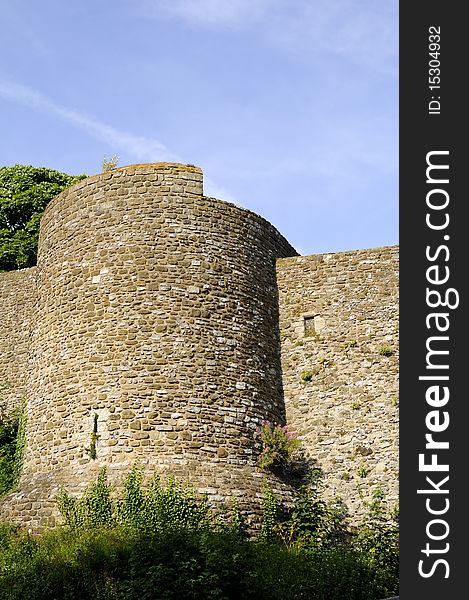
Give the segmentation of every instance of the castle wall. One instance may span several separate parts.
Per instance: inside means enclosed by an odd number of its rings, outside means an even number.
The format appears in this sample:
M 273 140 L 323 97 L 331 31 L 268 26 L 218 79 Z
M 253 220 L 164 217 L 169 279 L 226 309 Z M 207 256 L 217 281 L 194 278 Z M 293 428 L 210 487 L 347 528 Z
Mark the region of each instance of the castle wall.
M 398 247 L 387 247 L 368 250 L 281 259 L 277 261 L 277 277 L 279 289 L 283 382 L 288 423 L 300 436 L 312 464 L 321 469 L 325 476 L 325 493 L 330 497 L 340 495 L 357 515 L 363 511 L 359 488 L 367 499 L 371 491 L 380 486 L 391 505 L 397 502 L 398 492 Z M 383 355 L 387 346 L 393 351 L 390 356 Z
M 202 171 L 191 165 L 161 163 L 150 165 L 133 165 L 91 177 L 66 190 L 49 204 L 42 219 L 37 268 L 0 274 L 0 383 L 10 384 L 2 393 L 11 409 L 27 398 L 27 440 L 23 473 L 18 489 L 2 500 L 0 515 L 34 527 L 54 524 L 58 513 L 54 497 L 62 484 L 72 493 L 80 493 L 105 464 L 112 482 L 118 480 L 138 461 L 148 473 L 170 474 L 189 481 L 215 505 L 237 497 L 240 508 L 253 518 L 258 512 L 265 474 L 255 464 L 260 449 L 255 439 L 255 429 L 263 420 L 286 422 L 300 435 L 308 462 L 324 471 L 326 496 L 341 495 L 354 515 L 360 515 L 373 488 L 381 487 L 391 505 L 398 497 L 398 247 L 300 257 L 272 225 L 254 213 L 223 201 L 203 196 Z M 280 499 L 291 499 L 291 487 L 270 475 L 271 486 Z
M 35 268 L 16 271 L 0 273 L 0 311 L 1 315 L 0 324 L 0 407 L 8 412 L 17 407 L 26 397 L 26 390 L 27 376 L 29 372 L 29 349 L 31 329 L 33 318 L 35 298 L 34 288 L 35 278 Z
M 251 212 L 228 203 L 203 196 L 201 170 L 190 165 L 158 164 L 126 167 L 83 180 L 51 201 L 42 218 L 37 271 L 37 319 L 31 341 L 31 374 L 28 403 L 27 444 L 23 474 L 18 491 L 6 498 L 7 515 L 35 526 L 54 522 L 54 496 L 61 484 L 78 494 L 105 463 L 112 480 L 122 477 L 136 460 L 152 471 L 184 477 L 215 502 L 238 496 L 241 507 L 260 496 L 264 475 L 255 465 L 254 431 L 263 419 L 285 421 L 281 379 L 275 258 L 297 254 L 287 241 L 266 221 Z M 96 420 L 96 459 L 92 455 L 92 436 Z M 279 484 L 278 493 L 289 493 Z

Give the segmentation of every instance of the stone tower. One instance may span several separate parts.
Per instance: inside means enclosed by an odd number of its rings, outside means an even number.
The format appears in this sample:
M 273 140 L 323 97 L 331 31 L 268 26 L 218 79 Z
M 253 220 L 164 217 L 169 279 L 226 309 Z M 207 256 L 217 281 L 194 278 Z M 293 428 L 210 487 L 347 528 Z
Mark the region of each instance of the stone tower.
M 41 223 L 38 262 L 34 277 L 36 298 L 29 352 L 29 379 L 27 383 L 27 444 L 20 490 L 5 501 L 12 516 L 25 515 L 36 524 L 53 519 L 52 499 L 61 484 L 79 493 L 105 463 L 112 478 L 121 478 L 136 460 L 157 473 L 170 472 L 189 481 L 216 502 L 238 495 L 241 505 L 259 496 L 264 475 L 257 468 L 253 440 L 255 430 L 263 420 L 285 421 L 285 410 L 282 397 L 275 259 L 297 253 L 269 222 L 249 211 L 223 201 L 203 196 L 201 170 L 193 165 L 159 164 L 128 166 L 85 179 L 59 195 L 48 205 Z

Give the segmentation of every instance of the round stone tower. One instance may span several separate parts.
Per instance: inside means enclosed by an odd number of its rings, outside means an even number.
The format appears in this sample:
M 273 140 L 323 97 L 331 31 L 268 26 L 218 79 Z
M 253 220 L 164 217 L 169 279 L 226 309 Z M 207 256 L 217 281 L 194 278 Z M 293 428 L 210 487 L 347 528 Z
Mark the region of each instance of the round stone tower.
M 190 165 L 160 163 L 122 167 L 84 180 L 56 197 L 49 205 L 42 219 L 36 280 L 36 320 L 31 339 L 31 360 L 27 416 L 27 442 L 23 472 L 18 492 L 6 499 L 11 517 L 39 525 L 53 522 L 55 511 L 53 497 L 62 483 L 71 493 L 79 493 L 105 464 L 112 479 L 119 480 L 136 461 L 145 466 L 147 472 L 170 473 L 188 481 L 215 503 L 237 496 L 241 507 L 257 503 L 265 474 L 256 467 L 255 429 L 263 420 L 284 421 L 284 409 L 281 380 L 275 259 L 298 254 L 272 225 L 252 212 L 223 201 L 203 196 L 201 169 Z M 289 493 L 279 481 L 273 483 L 279 493 Z

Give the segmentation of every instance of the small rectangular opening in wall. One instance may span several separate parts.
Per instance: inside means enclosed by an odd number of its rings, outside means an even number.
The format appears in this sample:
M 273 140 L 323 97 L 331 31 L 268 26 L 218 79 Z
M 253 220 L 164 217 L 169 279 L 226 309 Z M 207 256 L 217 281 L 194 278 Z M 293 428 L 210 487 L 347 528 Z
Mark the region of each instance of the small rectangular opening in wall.
M 315 321 L 315 316 L 305 316 L 304 319 L 304 335 L 307 336 L 315 335 L 316 333 L 314 319 Z

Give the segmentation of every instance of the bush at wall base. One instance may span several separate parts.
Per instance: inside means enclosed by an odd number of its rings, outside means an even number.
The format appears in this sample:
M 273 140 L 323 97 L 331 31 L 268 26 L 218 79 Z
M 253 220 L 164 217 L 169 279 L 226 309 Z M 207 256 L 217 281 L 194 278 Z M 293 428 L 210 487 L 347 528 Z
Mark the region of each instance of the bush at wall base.
M 327 598 L 331 600 L 376 600 L 397 592 L 398 584 L 396 565 L 391 559 L 375 560 L 385 547 L 377 543 L 379 530 L 389 544 L 391 537 L 383 528 L 386 521 L 378 498 L 369 515 L 366 529 L 359 535 L 337 535 L 345 523 L 331 520 L 330 508 L 319 499 L 314 491 L 304 491 L 289 517 L 276 520 L 276 511 L 271 502 L 269 510 L 271 521 L 270 535 L 249 536 L 244 527 L 235 506 L 220 515 L 212 513 L 204 499 L 198 499 L 190 488 L 171 479 L 164 486 L 157 478 L 144 487 L 142 471 L 136 467 L 127 476 L 121 496 L 114 495 L 103 471 L 81 498 L 72 498 L 62 491 L 59 502 L 65 518 L 65 525 L 39 534 L 7 524 L 0 525 L 0 600 L 100 599 L 119 600 L 206 598 L 220 599 L 266 599 Z M 388 526 L 395 536 L 397 530 Z

